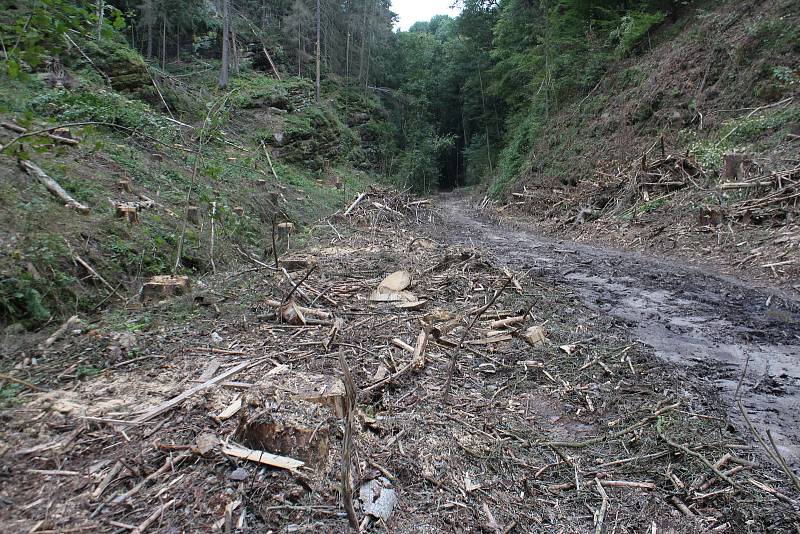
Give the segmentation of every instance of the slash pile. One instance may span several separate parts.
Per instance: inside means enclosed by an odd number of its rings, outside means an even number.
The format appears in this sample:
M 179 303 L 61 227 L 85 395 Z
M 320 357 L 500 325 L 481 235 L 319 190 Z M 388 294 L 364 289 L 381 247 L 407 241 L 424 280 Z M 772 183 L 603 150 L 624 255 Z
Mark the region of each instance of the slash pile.
M 797 494 L 741 437 L 731 433 L 712 394 L 656 359 L 619 324 L 584 307 L 568 289 L 554 286 L 538 272 L 512 272 L 486 260 L 479 251 L 441 246 L 439 224 L 429 204 L 395 192 L 375 189 L 315 230 L 311 246 L 283 257 L 285 271 L 262 264 L 195 283 L 195 294 L 147 308 L 122 311 L 36 352 L 38 365 L 49 370 L 49 391 L 20 394 L 18 404 L 3 412 L 0 483 L 0 522 L 6 531 L 55 532 L 344 532 L 348 527 L 347 504 L 353 499 L 352 519 L 364 530 L 400 532 L 789 532 L 799 522 Z M 452 386 L 446 400 L 444 386 L 451 362 L 455 362 Z M 68 376 L 87 366 L 96 370 L 80 381 Z

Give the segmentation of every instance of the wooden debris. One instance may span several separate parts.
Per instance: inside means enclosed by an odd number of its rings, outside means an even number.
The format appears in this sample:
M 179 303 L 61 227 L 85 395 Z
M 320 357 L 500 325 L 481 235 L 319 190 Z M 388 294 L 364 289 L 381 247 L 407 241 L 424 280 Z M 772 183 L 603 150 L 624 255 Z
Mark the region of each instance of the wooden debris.
M 116 204 L 116 212 L 115 214 L 117 218 L 126 219 L 129 224 L 139 224 L 139 205 L 136 203 L 129 203 L 125 202 Z
M 221 452 L 226 455 L 274 467 L 290 470 L 294 470 L 306 464 L 302 461 L 292 458 L 282 456 L 259 450 L 250 449 L 234 443 L 229 443 L 221 446 Z
M 85 214 L 89 214 L 90 208 L 76 200 L 59 185 L 55 180 L 50 177 L 38 166 L 28 160 L 21 160 L 20 165 L 25 172 L 34 177 L 53 195 L 63 202 L 66 207 L 74 209 L 79 212 Z
M 134 423 L 141 423 L 149 420 L 170 410 L 178 405 L 188 398 L 197 393 L 212 386 L 217 383 L 232 376 L 248 366 L 251 362 L 241 362 L 232 368 L 217 376 L 197 386 L 193 387 L 170 400 L 163 403 L 149 410 L 132 421 Z
M 68 330 L 72 328 L 80 322 L 78 315 L 73 315 L 64 323 L 52 334 L 43 342 L 38 346 L 42 350 L 46 349 L 50 347 L 64 335 Z

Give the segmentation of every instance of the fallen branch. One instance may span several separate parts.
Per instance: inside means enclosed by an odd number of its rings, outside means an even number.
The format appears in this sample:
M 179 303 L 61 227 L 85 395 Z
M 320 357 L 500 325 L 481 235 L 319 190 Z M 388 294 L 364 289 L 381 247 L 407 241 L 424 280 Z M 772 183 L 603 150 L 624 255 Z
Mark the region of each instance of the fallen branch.
M 237 373 L 252 363 L 247 361 L 239 364 L 225 372 L 201 384 L 190 389 L 168 401 L 150 410 L 133 420 L 132 423 L 141 423 L 149 420 L 175 407 L 191 396 Z
M 66 207 L 72 208 L 84 214 L 88 214 L 90 210 L 89 207 L 77 201 L 58 184 L 59 183 L 50 177 L 39 167 L 29 160 L 20 160 L 19 164 L 24 171 L 30 175 L 38 179 L 50 193 L 60 199 Z
M 37 391 L 45 391 L 44 389 L 37 386 L 27 381 L 2 373 L 0 373 L 0 380 L 5 380 L 17 383 L 24 386 Z
M 224 454 L 238 458 L 288 470 L 294 470 L 304 465 L 303 461 L 298 460 L 288 457 L 276 455 L 265 451 L 251 449 L 235 444 L 229 444 L 222 445 L 220 450 Z

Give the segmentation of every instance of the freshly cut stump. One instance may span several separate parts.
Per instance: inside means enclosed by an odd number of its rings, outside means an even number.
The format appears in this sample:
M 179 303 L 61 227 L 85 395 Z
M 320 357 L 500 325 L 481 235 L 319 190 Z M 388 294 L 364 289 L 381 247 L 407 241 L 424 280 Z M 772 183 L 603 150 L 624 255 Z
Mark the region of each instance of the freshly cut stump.
M 334 416 L 339 417 L 344 407 L 344 385 L 338 378 L 327 376 L 288 372 L 269 378 L 269 382 L 258 384 L 251 389 L 247 398 L 247 411 L 242 414 L 236 433 L 236 440 L 248 447 L 301 460 L 318 471 L 324 471 L 331 465 L 329 461 L 331 426 L 330 422 Z
M 189 279 L 187 276 L 179 276 L 159 275 L 151 278 L 142 288 L 140 296 L 142 302 L 157 300 L 162 300 L 176 296 L 187 294 L 190 288 Z

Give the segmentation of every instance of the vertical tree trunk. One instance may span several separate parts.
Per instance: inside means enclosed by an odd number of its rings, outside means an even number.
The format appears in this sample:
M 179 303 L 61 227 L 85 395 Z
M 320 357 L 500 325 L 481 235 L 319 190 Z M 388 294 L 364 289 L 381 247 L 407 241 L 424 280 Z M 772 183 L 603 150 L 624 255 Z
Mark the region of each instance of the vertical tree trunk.
M 301 51 L 302 47 L 301 30 L 301 26 L 298 22 L 297 32 L 298 46 L 297 52 L 298 72 L 298 77 L 302 76 L 301 75 Z
M 230 29 L 232 57 L 234 72 L 237 76 L 239 73 L 239 60 L 238 53 L 237 38 L 235 30 L 231 27 Z
M 219 87 L 222 89 L 227 88 L 229 75 L 228 71 L 229 65 L 229 52 L 230 39 L 229 32 L 230 28 L 229 5 L 229 0 L 222 0 L 223 12 L 223 27 L 222 48 L 221 67 L 219 81 Z
M 153 45 L 153 23 L 152 0 L 146 0 L 144 11 L 145 11 L 146 24 L 147 36 L 147 42 L 146 55 L 148 59 L 152 59 Z
M 180 39 L 180 28 L 176 28 L 176 44 L 175 59 L 176 63 L 180 63 L 180 48 L 181 44 Z
M 321 28 L 321 11 L 320 0 L 316 0 L 316 79 L 315 83 L 316 101 L 319 102 L 321 97 L 320 63 L 321 59 L 320 57 L 321 49 L 320 51 Z
M 98 43 L 102 38 L 102 28 L 104 21 L 104 10 L 105 4 L 104 0 L 97 0 L 97 26 L 96 30 L 97 32 L 97 36 Z
M 161 56 L 161 66 L 164 70 L 166 66 L 166 13 L 162 13 L 162 36 L 161 43 L 162 47 Z
M 367 11 L 367 0 L 364 0 L 363 9 L 363 20 L 361 30 L 361 44 L 359 56 L 359 72 L 358 76 L 359 80 L 359 84 L 363 78 L 364 56 L 364 51 L 366 47 L 366 39 Z

